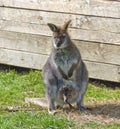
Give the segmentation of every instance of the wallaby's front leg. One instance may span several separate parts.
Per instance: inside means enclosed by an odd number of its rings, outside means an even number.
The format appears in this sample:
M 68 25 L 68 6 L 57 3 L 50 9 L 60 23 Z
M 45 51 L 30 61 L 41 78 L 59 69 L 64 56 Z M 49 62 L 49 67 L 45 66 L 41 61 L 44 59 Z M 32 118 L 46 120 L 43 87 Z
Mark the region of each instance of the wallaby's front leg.
M 68 73 L 68 77 L 70 78 L 73 74 L 74 71 L 77 67 L 78 63 L 75 64 L 74 62 L 70 69 Z

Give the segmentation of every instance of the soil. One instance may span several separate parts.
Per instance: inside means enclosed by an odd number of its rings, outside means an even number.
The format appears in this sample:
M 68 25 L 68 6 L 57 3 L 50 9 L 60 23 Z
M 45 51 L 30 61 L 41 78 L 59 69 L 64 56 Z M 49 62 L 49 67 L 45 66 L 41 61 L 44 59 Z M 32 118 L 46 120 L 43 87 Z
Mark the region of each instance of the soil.
M 120 123 L 120 100 L 115 100 L 113 101 L 96 102 L 88 103 L 87 102 L 86 106 L 91 109 L 83 111 L 78 111 L 75 109 L 70 110 L 69 108 L 64 108 L 66 109 L 62 110 L 60 114 L 76 122 L 86 122 L 84 123 L 92 121 L 98 121 L 102 123 Z

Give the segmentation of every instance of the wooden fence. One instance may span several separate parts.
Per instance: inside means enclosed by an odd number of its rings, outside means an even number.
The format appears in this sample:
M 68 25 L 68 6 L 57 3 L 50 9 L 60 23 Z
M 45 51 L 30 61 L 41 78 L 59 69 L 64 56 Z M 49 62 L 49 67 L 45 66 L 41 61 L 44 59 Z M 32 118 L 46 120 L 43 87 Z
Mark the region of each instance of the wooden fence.
M 69 28 L 69 33 L 72 39 L 78 47 L 81 53 L 82 57 L 86 64 L 88 69 L 90 78 L 93 78 L 118 82 L 120 82 L 120 1 L 111 1 L 89 0 L 29 0 L 0 0 L 0 63 L 29 68 L 41 69 L 45 63 L 51 50 L 51 37 L 52 33 L 46 24 L 48 23 L 54 23 L 60 25 L 64 23 L 67 19 L 71 19 L 72 21 Z

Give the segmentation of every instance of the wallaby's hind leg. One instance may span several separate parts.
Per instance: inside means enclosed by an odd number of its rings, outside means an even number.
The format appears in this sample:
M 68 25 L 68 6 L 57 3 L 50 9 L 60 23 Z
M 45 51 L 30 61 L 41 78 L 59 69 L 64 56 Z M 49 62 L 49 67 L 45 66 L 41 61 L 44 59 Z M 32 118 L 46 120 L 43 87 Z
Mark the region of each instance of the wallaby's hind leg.
M 48 101 L 48 112 L 51 114 L 55 114 L 56 113 L 56 109 L 54 100 L 49 98 Z
M 46 91 L 46 96 L 48 100 L 48 112 L 52 114 L 54 114 L 56 109 L 55 105 L 55 101 L 57 90 L 57 86 L 56 88 L 54 78 L 52 81 L 48 81 L 46 85 L 47 86 Z
M 83 99 L 84 101 L 84 97 L 87 87 L 87 82 L 83 82 L 82 85 L 81 89 L 77 103 L 77 110 L 81 110 L 82 111 L 86 109 L 84 106 Z

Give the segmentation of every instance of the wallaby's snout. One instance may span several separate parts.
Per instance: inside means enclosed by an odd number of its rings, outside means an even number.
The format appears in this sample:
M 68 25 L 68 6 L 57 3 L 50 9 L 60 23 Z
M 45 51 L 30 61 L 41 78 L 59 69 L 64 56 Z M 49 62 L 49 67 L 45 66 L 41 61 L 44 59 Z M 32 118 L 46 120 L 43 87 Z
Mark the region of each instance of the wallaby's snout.
M 61 46 L 62 42 L 63 41 L 58 41 L 60 42 L 56 43 L 56 47 L 59 48 Z
M 53 33 L 53 41 L 52 44 L 53 42 L 53 47 L 58 49 L 59 48 L 63 48 L 67 47 L 67 46 L 69 42 L 69 37 L 67 33 L 67 29 L 69 24 L 70 24 L 70 19 L 69 21 L 64 24 L 64 25 L 60 27 L 55 25 L 51 23 L 48 23 L 48 25 L 50 29 Z

